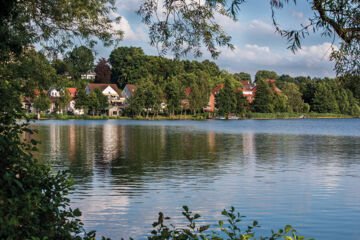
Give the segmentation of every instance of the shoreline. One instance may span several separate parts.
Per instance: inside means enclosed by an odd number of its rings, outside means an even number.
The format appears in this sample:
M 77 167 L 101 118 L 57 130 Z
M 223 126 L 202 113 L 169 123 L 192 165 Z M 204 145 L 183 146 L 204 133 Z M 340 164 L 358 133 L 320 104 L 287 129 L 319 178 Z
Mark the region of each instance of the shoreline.
M 251 113 L 237 119 L 225 119 L 207 118 L 204 116 L 199 116 L 185 115 L 181 116 L 179 115 L 172 117 L 163 116 L 151 117 L 142 117 L 112 116 L 113 117 L 105 116 L 100 116 L 78 115 L 44 115 L 40 116 L 40 119 L 30 116 L 28 117 L 32 120 L 94 120 L 150 120 L 148 121 L 155 120 L 214 120 L 275 120 L 279 120 L 283 119 L 285 120 L 308 119 L 347 119 L 360 118 L 357 116 L 346 115 L 340 114 L 328 114 L 330 113 L 322 114 L 318 113 L 302 114 L 287 114 L 277 113 L 279 114 L 271 113 L 267 114 L 263 113 Z

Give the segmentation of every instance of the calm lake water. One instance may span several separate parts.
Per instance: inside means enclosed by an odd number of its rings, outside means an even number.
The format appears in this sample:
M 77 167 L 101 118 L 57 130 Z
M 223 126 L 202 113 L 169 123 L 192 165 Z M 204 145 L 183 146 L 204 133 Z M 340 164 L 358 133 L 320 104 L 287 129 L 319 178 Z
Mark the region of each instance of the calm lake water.
M 41 159 L 50 163 L 55 170 L 68 169 L 74 176 L 76 189 L 71 196 L 73 207 L 79 207 L 83 214 L 82 218 L 88 230 L 96 229 L 99 234 L 116 239 L 132 237 L 142 239 L 152 230 L 151 224 L 157 219 L 157 214 L 160 210 L 172 218 L 172 223 L 184 223 L 180 208 L 185 205 L 202 216 L 200 222 L 214 224 L 220 219 L 222 209 L 233 206 L 243 215 L 247 216 L 244 222 L 258 220 L 261 226 L 261 233 L 269 233 L 270 229 L 278 229 L 290 223 L 300 234 L 319 239 L 360 239 L 360 119 L 300 119 L 298 120 L 250 120 L 228 121 L 143 121 L 121 120 L 93 121 L 38 121 L 34 125 L 39 131 L 38 139 L 43 143 L 39 146 Z

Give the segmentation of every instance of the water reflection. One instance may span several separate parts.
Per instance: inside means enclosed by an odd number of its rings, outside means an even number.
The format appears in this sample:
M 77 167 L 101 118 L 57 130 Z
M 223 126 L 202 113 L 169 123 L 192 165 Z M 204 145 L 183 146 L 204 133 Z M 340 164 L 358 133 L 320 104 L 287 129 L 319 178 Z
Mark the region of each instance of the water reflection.
M 360 227 L 356 221 L 360 216 L 360 173 L 360 135 L 327 135 L 336 131 L 328 126 L 343 127 L 344 132 L 351 132 L 347 128 L 359 123 L 358 119 L 346 125 L 338 126 L 329 120 L 321 120 L 325 123 L 315 122 L 313 127 L 322 134 L 302 134 L 301 130 L 304 122 L 296 121 L 292 123 L 281 121 L 272 121 L 271 130 L 259 121 L 259 127 L 255 129 L 253 121 L 211 122 L 169 122 L 108 121 L 102 122 L 73 121 L 63 122 L 50 121 L 39 123 L 33 126 L 39 130 L 40 148 L 40 156 L 43 161 L 49 161 L 55 169 L 69 169 L 76 181 L 76 190 L 72 195 L 74 206 L 82 209 L 84 213 L 83 218 L 89 229 L 97 229 L 100 233 L 114 238 L 131 236 L 139 238 L 149 231 L 158 211 L 162 211 L 173 216 L 179 216 L 179 208 L 185 203 L 205 216 L 204 222 L 212 223 L 219 218 L 219 212 L 225 207 L 234 205 L 244 214 L 261 221 L 262 225 L 274 228 L 290 223 L 302 233 L 319 239 L 360 238 Z M 312 125 L 306 120 L 307 128 Z M 229 132 L 229 125 L 235 131 Z M 320 125 L 326 126 L 320 132 Z M 176 217 L 173 221 L 182 221 Z M 299 130 L 294 134 L 294 128 Z

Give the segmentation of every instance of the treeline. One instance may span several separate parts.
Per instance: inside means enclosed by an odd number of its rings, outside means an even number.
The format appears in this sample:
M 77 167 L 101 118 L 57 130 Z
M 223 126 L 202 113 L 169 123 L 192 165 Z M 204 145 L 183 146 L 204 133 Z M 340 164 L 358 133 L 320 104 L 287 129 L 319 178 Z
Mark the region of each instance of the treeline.
M 257 72 L 253 81 L 256 85 L 255 100 L 250 104 L 238 89 L 243 87 L 241 81 L 251 81 L 250 74 L 242 72 L 232 74 L 219 68 L 215 63 L 208 60 L 203 61 L 175 60 L 157 56 L 147 56 L 140 47 L 118 47 L 111 52 L 108 60 L 100 59 L 95 66 L 93 56 L 90 50 L 85 47 L 78 47 L 67 53 L 63 60 L 54 60 L 51 64 L 59 77 L 68 72 L 73 79 L 62 78 L 57 84 L 62 86 L 83 88 L 87 82 L 116 83 L 121 90 L 127 84 L 133 84 L 137 85 L 137 91 L 129 102 L 129 107 L 126 112 L 127 115 L 138 115 L 143 113 L 144 115 L 157 114 L 163 109 L 168 115 L 180 114 L 186 110 L 195 113 L 203 112 L 203 108 L 207 106 L 211 91 L 220 84 L 224 84 L 216 99 L 219 114 L 255 112 L 273 113 L 278 112 L 287 112 L 304 113 L 308 112 L 349 114 L 359 116 L 360 112 L 359 104 L 360 96 L 360 78 L 356 76 L 344 76 L 333 79 L 326 78 L 322 79 L 303 76 L 293 77 L 286 75 L 279 76 L 276 72 L 263 70 Z M 96 75 L 96 80 L 84 80 L 79 76 L 95 69 Z M 263 81 L 267 79 L 275 79 L 274 83 Z M 161 108 L 164 101 L 166 105 L 166 109 Z M 276 87 L 282 91 L 275 91 Z M 187 100 L 185 105 L 183 99 Z

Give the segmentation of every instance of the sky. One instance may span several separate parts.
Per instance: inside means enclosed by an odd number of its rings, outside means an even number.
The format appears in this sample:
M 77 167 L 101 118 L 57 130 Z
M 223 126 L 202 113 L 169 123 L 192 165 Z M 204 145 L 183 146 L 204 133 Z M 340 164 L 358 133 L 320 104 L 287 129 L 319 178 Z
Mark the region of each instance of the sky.
M 224 17 L 217 17 L 216 20 L 232 38 L 235 49 L 221 48 L 222 54 L 216 59 L 211 59 L 210 54 L 205 51 L 201 58 L 194 59 L 191 54 L 183 59 L 196 60 L 201 61 L 208 59 L 215 62 L 219 67 L 232 73 L 241 72 L 246 72 L 254 76 L 258 70 L 268 70 L 277 72 L 278 75 L 287 74 L 294 76 L 329 77 L 335 77 L 335 73 L 333 69 L 334 64 L 328 60 L 332 49 L 337 47 L 337 41 L 329 37 L 322 37 L 320 33 L 312 34 L 302 41 L 302 49 L 294 54 L 287 48 L 287 41 L 276 32 L 272 22 L 269 0 L 250 0 L 242 5 L 237 22 Z M 122 17 L 120 22 L 115 28 L 123 30 L 125 34 L 123 39 L 118 46 L 132 46 L 141 47 L 147 55 L 157 55 L 157 51 L 155 47 L 150 46 L 149 42 L 147 26 L 142 23 L 140 17 L 136 13 L 141 3 L 141 0 L 116 0 L 117 13 Z M 300 24 L 306 24 L 308 20 L 313 14 L 311 7 L 306 1 L 299 1 L 296 5 L 292 3 L 287 5 L 283 9 L 276 11 L 276 18 L 281 27 L 288 29 L 296 29 L 300 27 Z M 95 49 L 97 53 L 96 58 L 103 57 L 108 58 L 114 47 L 106 48 L 99 44 Z

